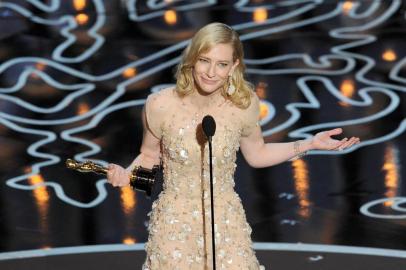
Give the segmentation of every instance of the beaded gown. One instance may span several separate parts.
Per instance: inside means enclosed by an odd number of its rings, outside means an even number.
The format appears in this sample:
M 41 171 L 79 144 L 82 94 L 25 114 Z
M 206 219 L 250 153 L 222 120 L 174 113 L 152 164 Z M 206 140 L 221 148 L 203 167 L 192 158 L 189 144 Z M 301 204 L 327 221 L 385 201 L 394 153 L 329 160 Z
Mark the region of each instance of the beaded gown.
M 240 109 L 219 95 L 212 103 L 212 109 L 203 113 L 196 110 L 196 107 L 179 97 L 173 87 L 150 95 L 146 102 L 145 111 L 148 128 L 156 137 L 160 138 L 164 180 L 163 189 L 157 200 L 153 202 L 148 229 L 149 235 L 145 248 L 147 255 L 143 270 L 169 270 L 184 269 L 201 270 L 212 269 L 212 261 L 211 226 L 208 146 L 200 125 L 203 117 L 209 113 L 216 121 L 216 132 L 212 139 L 213 147 L 213 166 L 216 260 L 216 269 L 234 269 L 253 270 L 264 269 L 257 261 L 250 236 L 251 229 L 247 222 L 240 198 L 234 190 L 234 174 L 236 166 L 236 152 L 239 148 L 240 137 L 249 135 L 257 124 L 259 111 L 258 98 L 253 94 L 251 105 L 246 109 Z

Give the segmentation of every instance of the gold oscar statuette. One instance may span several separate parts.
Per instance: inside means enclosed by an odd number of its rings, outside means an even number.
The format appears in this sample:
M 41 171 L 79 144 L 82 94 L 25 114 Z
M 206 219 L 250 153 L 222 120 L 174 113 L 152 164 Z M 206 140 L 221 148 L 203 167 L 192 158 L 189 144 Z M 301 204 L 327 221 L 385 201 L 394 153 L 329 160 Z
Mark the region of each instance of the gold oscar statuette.
M 136 166 L 133 170 L 130 177 L 130 185 L 135 189 L 140 190 L 146 192 L 147 196 L 150 196 L 156 177 L 156 175 L 159 170 L 159 166 L 155 165 L 152 169 L 148 169 L 140 166 Z M 97 164 L 91 161 L 79 162 L 75 160 L 71 159 L 66 159 L 66 167 L 84 173 L 91 172 L 103 175 L 107 175 L 108 168 Z

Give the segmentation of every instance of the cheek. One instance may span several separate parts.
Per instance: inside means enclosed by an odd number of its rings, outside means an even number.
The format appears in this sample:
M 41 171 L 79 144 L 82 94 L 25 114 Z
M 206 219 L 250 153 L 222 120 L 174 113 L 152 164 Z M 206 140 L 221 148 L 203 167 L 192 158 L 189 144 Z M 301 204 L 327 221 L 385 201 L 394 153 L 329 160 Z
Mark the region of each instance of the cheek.
M 194 74 L 201 74 L 202 72 L 202 66 L 197 64 L 194 66 L 193 72 L 194 70 Z
M 195 66 L 192 71 L 192 75 L 194 80 L 197 81 L 198 79 L 198 75 L 202 73 L 201 72 L 197 66 Z
M 228 68 L 224 68 L 226 69 L 222 69 L 218 71 L 218 76 L 224 79 L 224 80 L 228 79 L 228 75 L 230 71 L 230 69 Z

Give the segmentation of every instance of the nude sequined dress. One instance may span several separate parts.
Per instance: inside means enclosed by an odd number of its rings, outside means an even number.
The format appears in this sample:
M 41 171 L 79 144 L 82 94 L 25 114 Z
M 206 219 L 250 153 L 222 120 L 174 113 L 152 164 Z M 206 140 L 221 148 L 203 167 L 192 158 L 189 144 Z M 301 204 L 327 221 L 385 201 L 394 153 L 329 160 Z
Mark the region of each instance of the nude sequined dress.
M 212 269 L 211 244 L 211 226 L 208 147 L 199 125 L 205 113 L 199 111 L 179 97 L 173 88 L 163 90 L 148 97 L 145 107 L 147 126 L 154 135 L 161 140 L 161 147 L 164 179 L 163 190 L 152 206 L 148 228 L 149 235 L 146 247 L 147 257 L 142 270 L 173 270 L 182 269 L 201 270 Z M 239 148 L 239 141 L 242 136 L 248 136 L 258 122 L 258 99 L 254 94 L 250 107 L 243 111 L 222 98 L 213 100 L 213 108 L 208 112 L 216 119 L 217 128 L 213 140 L 214 205 L 215 213 L 216 269 L 256 270 L 265 268 L 258 263 L 252 247 L 251 233 L 240 198 L 234 190 L 234 174 L 236 166 L 236 152 Z

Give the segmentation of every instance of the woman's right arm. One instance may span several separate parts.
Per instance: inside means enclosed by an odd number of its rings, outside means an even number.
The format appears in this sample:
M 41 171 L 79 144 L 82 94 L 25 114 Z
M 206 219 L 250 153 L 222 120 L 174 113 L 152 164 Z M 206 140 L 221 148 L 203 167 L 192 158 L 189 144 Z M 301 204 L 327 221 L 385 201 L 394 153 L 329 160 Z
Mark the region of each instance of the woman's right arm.
M 118 165 L 114 164 L 109 164 L 108 169 L 107 178 L 109 183 L 110 183 L 115 187 L 121 187 L 129 185 L 130 181 L 130 175 L 135 166 L 140 166 L 151 169 L 155 165 L 160 165 L 160 158 L 161 154 L 160 149 L 160 139 L 153 134 L 148 126 L 145 109 L 145 105 L 142 113 L 143 131 L 143 135 L 142 144 L 140 149 L 140 153 L 126 169 Z

